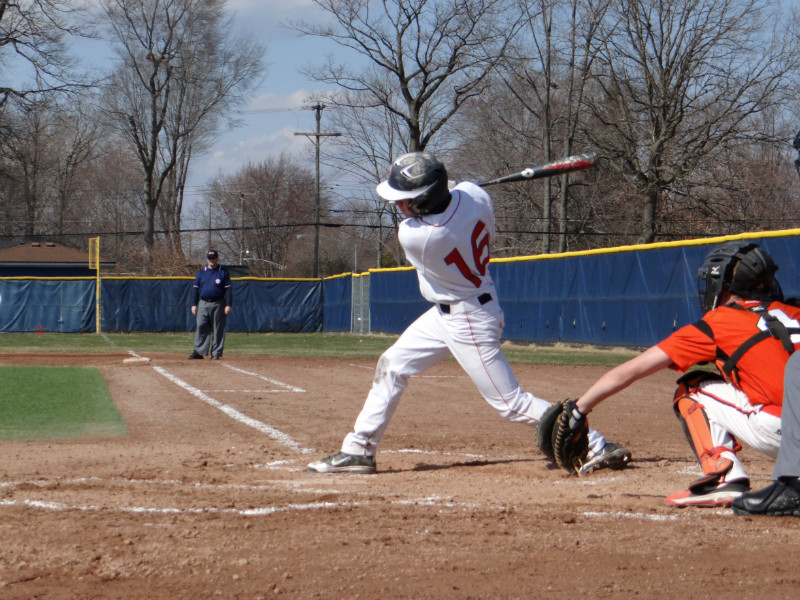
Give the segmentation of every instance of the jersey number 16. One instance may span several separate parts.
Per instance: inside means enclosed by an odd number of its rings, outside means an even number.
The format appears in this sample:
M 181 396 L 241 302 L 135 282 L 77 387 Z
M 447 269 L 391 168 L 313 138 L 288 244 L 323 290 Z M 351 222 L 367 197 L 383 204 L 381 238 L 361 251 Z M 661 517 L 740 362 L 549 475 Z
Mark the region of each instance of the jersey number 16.
M 472 256 L 475 269 L 479 275 L 484 276 L 490 259 L 488 245 L 489 247 L 489 236 L 488 231 L 482 238 L 481 235 L 485 229 L 485 225 L 482 221 L 478 221 L 475 226 L 471 236 Z M 477 288 L 481 286 L 481 280 L 469 266 L 466 261 L 456 247 L 445 258 L 446 265 L 455 265 L 461 274 Z

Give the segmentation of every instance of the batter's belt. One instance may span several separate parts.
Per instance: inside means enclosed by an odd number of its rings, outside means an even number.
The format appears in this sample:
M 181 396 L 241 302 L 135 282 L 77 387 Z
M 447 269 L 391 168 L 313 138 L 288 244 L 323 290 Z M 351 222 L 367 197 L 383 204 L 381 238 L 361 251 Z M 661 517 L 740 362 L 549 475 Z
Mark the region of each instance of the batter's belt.
M 484 305 L 493 300 L 491 293 L 485 293 L 477 297 L 477 300 L 480 305 Z M 451 304 L 438 303 L 438 305 L 442 313 L 449 314 L 451 313 Z M 467 304 L 471 303 L 468 299 L 462 302 Z

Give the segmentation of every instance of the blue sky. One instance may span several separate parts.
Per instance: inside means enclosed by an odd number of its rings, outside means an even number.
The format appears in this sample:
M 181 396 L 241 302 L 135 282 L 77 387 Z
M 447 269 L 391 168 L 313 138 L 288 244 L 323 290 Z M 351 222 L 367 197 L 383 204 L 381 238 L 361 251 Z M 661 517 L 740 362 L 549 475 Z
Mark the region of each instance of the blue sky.
M 203 186 L 218 173 L 231 174 L 248 162 L 259 162 L 283 152 L 291 152 L 298 161 L 308 161 L 308 168 L 314 170 L 313 141 L 305 136 L 296 136 L 294 132 L 310 132 L 316 129 L 315 115 L 307 100 L 315 89 L 320 88 L 297 71 L 302 67 L 322 62 L 327 54 L 341 50 L 330 42 L 315 38 L 303 37 L 281 25 L 290 20 L 314 21 L 324 17 L 324 13 L 309 0 L 228 0 L 228 8 L 233 17 L 235 31 L 246 33 L 267 46 L 265 61 L 268 66 L 263 82 L 255 91 L 240 118 L 241 123 L 236 129 L 223 132 L 208 153 L 195 157 L 186 192 L 186 202 L 190 206 L 203 199 Z M 72 47 L 72 52 L 90 68 L 111 69 L 113 56 L 107 42 L 77 40 Z M 321 128 L 325 130 L 325 112 L 323 111 Z
M 306 100 L 317 87 L 298 72 L 298 68 L 323 61 L 326 54 L 336 50 L 335 46 L 323 40 L 300 36 L 280 25 L 290 20 L 319 18 L 321 11 L 308 0 L 229 0 L 229 8 L 233 11 L 235 26 L 267 45 L 266 61 L 269 66 L 264 80 L 241 116 L 242 126 L 221 135 L 210 152 L 197 160 L 194 166 L 195 175 L 190 182 L 189 194 L 199 194 L 204 183 L 212 176 L 220 172 L 230 175 L 247 162 L 258 162 L 284 151 L 293 153 L 298 160 L 305 159 L 314 142 L 303 136 L 296 136 L 294 132 L 313 131 L 316 127 L 315 116 Z M 325 114 L 323 110 L 322 129 L 325 130 Z M 314 169 L 313 159 L 308 168 Z
M 329 53 L 337 53 L 339 61 L 344 59 L 343 50 L 331 42 L 311 37 L 302 37 L 284 26 L 290 20 L 320 21 L 328 16 L 309 0 L 228 0 L 228 11 L 232 15 L 234 31 L 252 36 L 267 47 L 265 61 L 268 66 L 263 81 L 243 110 L 238 128 L 220 133 L 210 151 L 201 156 L 195 156 L 186 191 L 185 217 L 191 217 L 192 207 L 203 198 L 203 187 L 217 174 L 232 174 L 249 162 L 259 162 L 287 151 L 312 171 L 315 167 L 313 157 L 314 141 L 304 136 L 296 136 L 295 132 L 313 132 L 316 127 L 315 112 L 309 108 L 309 99 L 319 86 L 299 73 L 299 69 L 310 64 L 321 64 Z M 114 57 L 108 41 L 73 39 L 70 50 L 87 70 L 107 71 L 112 69 Z M 4 76 L 25 77 L 24 71 L 13 64 L 5 65 Z M 322 129 L 327 131 L 325 115 L 322 111 Z M 89 0 L 90 5 L 97 6 L 97 0 Z

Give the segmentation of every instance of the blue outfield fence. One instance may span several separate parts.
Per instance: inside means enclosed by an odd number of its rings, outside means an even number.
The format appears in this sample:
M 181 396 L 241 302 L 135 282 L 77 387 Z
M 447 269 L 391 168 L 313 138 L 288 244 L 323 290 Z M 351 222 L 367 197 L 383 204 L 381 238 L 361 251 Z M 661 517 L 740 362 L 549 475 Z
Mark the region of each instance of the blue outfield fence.
M 352 279 L 349 273 L 323 280 L 323 331 L 349 331 L 351 327 L 351 315 Z
M 710 248 L 729 239 L 752 239 L 772 255 L 779 266 L 777 276 L 787 297 L 800 297 L 800 279 L 795 257 L 800 256 L 800 229 L 699 240 L 550 255 L 493 260 L 489 265 L 507 321 L 503 337 L 508 340 L 639 346 L 649 346 L 701 316 L 696 288 L 696 272 Z M 359 315 L 373 332 L 400 333 L 430 306 L 420 295 L 415 271 L 409 268 L 369 270 L 368 302 L 353 312 L 355 290 L 351 273 L 324 279 L 295 280 L 234 278 L 234 308 L 228 320 L 228 332 L 289 332 L 350 331 L 352 314 Z M 92 332 L 96 331 L 95 303 L 95 278 L 0 278 L 0 332 Z M 109 332 L 193 332 L 194 316 L 189 312 L 193 278 L 143 278 L 103 277 L 101 286 L 101 330 Z
M 507 339 L 573 342 L 612 345 L 648 345 L 661 339 L 677 328 L 700 317 L 696 288 L 696 269 L 708 248 L 676 248 L 567 257 L 557 260 L 540 260 L 493 264 L 493 274 L 506 318 L 504 334 Z
M 170 278 L 156 279 L 134 278 L 104 278 L 102 284 L 102 331 L 127 332 L 139 331 L 172 332 L 192 331 L 195 327 L 195 318 L 189 310 L 193 294 L 193 278 Z M 318 280 L 267 280 L 252 278 L 233 279 L 234 297 L 232 309 L 227 321 L 227 332 L 317 332 L 322 330 L 322 283 Z
M 697 271 L 711 248 L 725 241 L 742 239 L 755 241 L 772 255 L 779 267 L 777 275 L 787 298 L 800 296 L 800 281 L 796 257 L 800 256 L 800 229 L 659 244 L 632 246 L 582 252 L 491 260 L 490 269 L 505 316 L 504 340 L 585 343 L 599 345 L 650 346 L 684 325 L 698 320 L 701 316 L 696 279 Z M 370 301 L 373 331 L 398 333 L 430 306 L 420 299 L 414 270 L 371 271 L 372 286 Z
M 10 279 L 1 278 L 0 283 L 0 332 L 33 332 L 48 331 L 64 333 L 95 331 L 95 280 L 83 278 L 48 280 L 36 278 Z

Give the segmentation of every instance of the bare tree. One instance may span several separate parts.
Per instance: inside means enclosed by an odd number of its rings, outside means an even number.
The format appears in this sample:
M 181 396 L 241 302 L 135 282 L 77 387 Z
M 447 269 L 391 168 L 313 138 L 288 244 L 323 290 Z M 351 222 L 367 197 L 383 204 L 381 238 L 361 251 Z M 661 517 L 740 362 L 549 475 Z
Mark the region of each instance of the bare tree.
M 649 243 L 657 238 L 663 208 L 680 196 L 685 209 L 701 203 L 712 187 L 725 191 L 727 182 L 713 166 L 727 149 L 772 142 L 784 143 L 788 133 L 763 131 L 760 115 L 782 101 L 785 76 L 797 67 L 797 40 L 770 21 L 770 3 L 762 0 L 703 0 L 667 2 L 656 0 L 621 0 L 612 4 L 601 26 L 601 45 L 592 72 L 593 89 L 585 98 L 593 120 L 585 130 L 590 139 L 601 148 L 618 174 L 615 184 L 623 195 L 626 183 L 642 200 L 639 242 Z
M 482 180 L 521 169 L 542 159 L 542 133 L 540 116 L 532 112 L 509 91 L 510 85 L 518 85 L 516 93 L 522 94 L 526 85 L 523 81 L 512 82 L 507 72 L 502 79 L 498 76 L 484 95 L 464 109 L 457 118 L 457 126 L 464 139 L 451 155 L 449 175 L 455 179 Z M 489 190 L 494 200 L 495 216 L 497 223 L 497 240 L 492 250 L 493 256 L 509 256 L 544 252 L 542 241 L 545 232 L 542 181 L 494 186 Z
M 148 253 L 154 244 L 156 209 L 163 201 L 162 214 L 170 248 L 176 252 L 182 252 L 181 244 L 170 236 L 179 235 L 184 187 L 192 156 L 204 150 L 208 139 L 245 99 L 246 95 L 257 83 L 263 68 L 264 47 L 246 38 L 233 39 L 230 19 L 225 16 L 226 0 L 102 0 L 103 9 L 113 34 L 121 63 L 106 91 L 105 108 L 115 126 L 139 160 L 143 173 L 143 198 L 145 213 L 144 245 Z
M 68 109 L 64 108 L 56 114 L 57 119 L 49 145 L 53 156 L 55 173 L 53 182 L 54 202 L 54 213 L 55 234 L 59 236 L 74 230 L 67 220 L 78 217 L 86 208 L 83 204 L 83 198 L 80 192 L 82 185 L 81 179 L 85 174 L 88 167 L 98 156 L 101 126 L 96 113 L 88 104 L 78 98 L 76 103 L 71 103 Z
M 69 54 L 69 37 L 73 35 L 88 36 L 86 24 L 82 18 L 85 14 L 79 6 L 77 0 L 0 0 L 0 111 L 10 99 L 23 103 L 44 93 L 69 92 L 91 85 L 89 81 L 75 73 L 75 59 Z
M 212 214 L 219 246 L 224 255 L 237 258 L 240 263 L 248 265 L 253 273 L 262 276 L 285 275 L 284 270 L 289 257 L 287 251 L 303 231 L 310 231 L 313 221 L 314 174 L 295 164 L 288 155 L 282 155 L 277 159 L 269 159 L 259 164 L 248 164 L 232 175 L 222 175 L 211 181 L 209 195 L 209 209 Z
M 79 192 L 82 196 L 80 229 L 101 237 L 101 252 L 115 257 L 118 266 L 126 272 L 142 272 L 141 266 L 145 263 L 141 234 L 145 220 L 141 181 L 141 168 L 135 157 L 126 151 L 118 138 L 108 135 L 100 141 L 96 150 L 96 157 L 81 173 Z M 182 272 L 162 270 L 171 274 L 188 275 L 194 272 Z M 173 257 L 186 267 L 181 255 Z
M 518 138 L 528 149 L 528 155 L 523 157 L 523 163 L 529 164 L 553 160 L 554 103 L 553 92 L 559 87 L 554 78 L 557 63 L 554 24 L 559 4 L 558 0 L 535 0 L 531 2 L 520 0 L 518 5 L 525 27 L 521 30 L 518 43 L 512 46 L 512 52 L 505 63 L 505 89 L 523 109 L 531 114 L 538 122 L 536 127 L 516 131 Z M 542 251 L 548 253 L 550 245 L 551 213 L 551 178 L 541 181 Z
M 356 53 L 354 57 L 367 62 L 365 67 L 349 67 L 330 58 L 323 67 L 308 69 L 307 73 L 316 81 L 334 85 L 350 94 L 343 97 L 344 105 L 367 111 L 373 109 L 384 111 L 403 124 L 402 141 L 408 151 L 423 150 L 463 104 L 483 91 L 486 78 L 502 58 L 516 26 L 506 20 L 505 0 L 385 0 L 371 5 L 360 0 L 312 0 L 332 19 L 328 25 L 314 25 L 302 22 L 292 24 L 293 28 L 305 35 L 325 38 Z M 338 104 L 334 95 L 329 99 L 334 106 Z M 384 164 L 392 157 L 384 156 Z
M 290 27 L 304 35 L 327 39 L 350 51 L 354 66 L 347 65 L 346 55 L 330 56 L 325 64 L 306 68 L 306 74 L 315 81 L 335 86 L 335 92 L 315 98 L 332 109 L 334 128 L 344 136 L 331 142 L 324 161 L 369 187 L 380 180 L 395 157 L 405 152 L 447 147 L 447 124 L 468 103 L 486 90 L 489 74 L 496 68 L 517 28 L 516 15 L 508 10 L 508 0 L 387 0 L 377 3 L 368 3 L 361 0 L 312 0 L 330 19 L 321 25 L 304 22 L 291 22 Z M 378 200 L 373 200 L 374 215 L 379 225 L 370 229 L 379 258 L 383 263 L 384 245 L 398 223 L 398 213 Z
M 6 111 L 6 121 L 9 125 L 8 135 L 0 148 L 0 172 L 5 175 L 7 182 L 16 182 L 10 188 L 14 194 L 13 204 L 7 205 L 0 198 L 0 208 L 16 222 L 16 234 L 20 239 L 47 236 L 58 240 L 74 230 L 74 223 L 81 220 L 75 218 L 83 198 L 78 191 L 82 174 L 94 158 L 98 140 L 96 118 L 90 114 L 78 95 L 74 95 L 75 102 L 57 104 L 52 97 L 49 101 L 29 101 Z
M 23 207 L 21 229 L 24 239 L 31 239 L 37 234 L 44 234 L 46 229 L 43 217 L 46 211 L 54 172 L 54 164 L 52 155 L 48 150 L 48 145 L 54 126 L 54 113 L 52 105 L 45 101 L 30 101 L 13 113 L 14 119 L 10 112 L 6 112 L 6 121 L 10 126 L 0 151 L 5 175 L 15 183 Z

